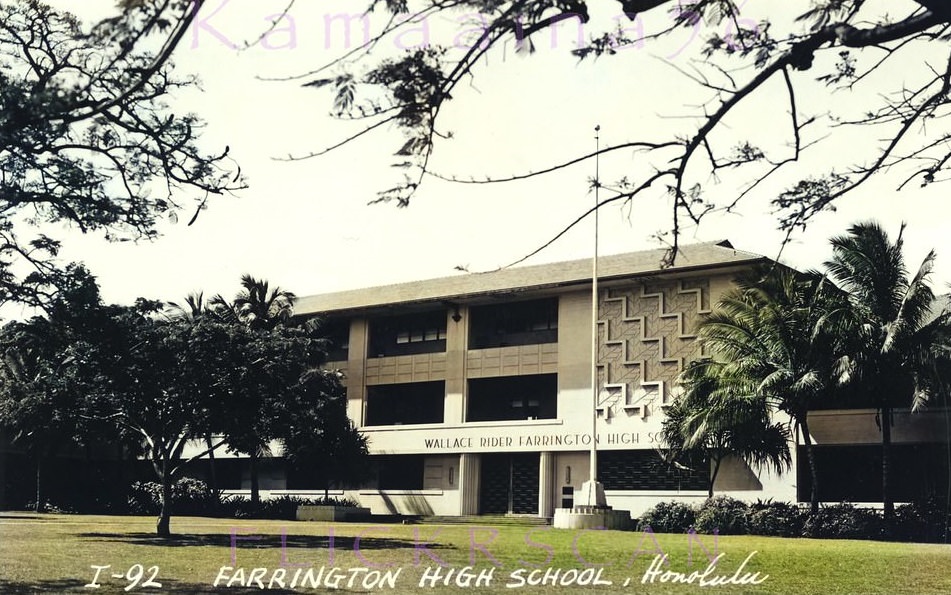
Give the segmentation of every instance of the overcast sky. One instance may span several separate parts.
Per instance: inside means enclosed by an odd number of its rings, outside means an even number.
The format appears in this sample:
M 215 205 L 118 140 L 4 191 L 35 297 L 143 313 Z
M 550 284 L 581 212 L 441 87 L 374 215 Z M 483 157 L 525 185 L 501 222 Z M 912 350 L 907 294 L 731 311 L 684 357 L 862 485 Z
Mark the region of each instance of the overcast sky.
M 238 50 L 228 47 L 259 35 L 287 0 L 210 0 L 200 22 L 174 55 L 177 69 L 201 76 L 203 89 L 176 96 L 176 109 L 196 111 L 209 123 L 203 142 L 210 151 L 228 145 L 251 185 L 237 197 L 215 199 L 193 226 L 167 224 L 157 242 L 110 244 L 97 236 L 68 236 L 63 258 L 84 261 L 99 278 L 106 300 L 128 302 L 139 296 L 176 301 L 191 290 L 232 295 L 243 272 L 265 278 L 300 295 L 456 274 L 456 265 L 475 272 L 504 266 L 542 245 L 593 202 L 588 186 L 595 166 L 590 162 L 529 182 L 483 186 L 460 185 L 429 178 L 408 208 L 366 204 L 403 174 L 390 166 L 402 141 L 399 130 L 383 130 L 321 158 L 289 163 L 274 158 L 323 149 L 355 130 L 330 118 L 331 95 L 292 83 L 260 80 L 305 72 L 331 60 L 348 47 L 341 23 L 327 31 L 327 18 L 364 6 L 355 0 L 299 3 L 263 45 Z M 579 62 L 569 54 L 576 45 L 576 27 L 566 23 L 555 38 L 543 36 L 534 55 L 516 54 L 510 45 L 491 54 L 470 83 L 460 87 L 442 113 L 440 129 L 454 135 L 437 146 L 431 167 L 440 173 L 462 177 L 502 176 L 540 169 L 594 149 L 594 127 L 600 125 L 602 147 L 637 138 L 660 140 L 696 125 L 685 118 L 706 95 L 676 69 L 691 69 L 707 32 L 684 30 L 662 44 L 634 47 L 612 58 Z M 916 265 L 932 246 L 940 251 L 935 280 L 942 292 L 951 278 L 951 252 L 948 247 L 948 185 L 895 192 L 898 177 L 881 177 L 839 202 L 837 212 L 822 215 L 787 247 L 782 259 L 799 268 L 818 267 L 829 255 L 827 239 L 857 220 L 877 218 L 896 234 L 901 221 L 908 222 L 906 255 Z M 825 174 L 833 158 L 869 147 L 876 139 L 858 135 L 827 143 L 783 178 L 750 196 L 737 214 L 712 217 L 699 228 L 687 227 L 682 242 L 729 239 L 740 249 L 775 257 L 782 239 L 767 204 L 783 184 L 812 172 Z M 659 247 L 652 234 L 670 228 L 670 209 L 661 187 L 628 205 L 603 209 L 600 221 L 601 253 L 614 253 Z M 730 129 L 778 151 L 777 133 L 789 128 L 783 89 L 779 84 L 729 122 Z M 590 257 L 593 227 L 586 222 L 529 261 L 535 263 Z M 801 112 L 816 113 L 862 105 L 875 80 L 858 92 L 833 94 L 819 87 L 801 96 Z M 624 150 L 601 161 L 601 178 L 606 184 L 649 171 L 644 157 Z M 451 16 L 426 24 L 431 42 L 451 43 L 473 27 Z M 83 15 L 109 14 L 114 0 L 83 0 Z M 749 176 L 719 180 L 718 197 L 734 195 Z M 882 74 L 893 80 L 914 75 L 923 65 L 917 62 Z M 418 28 L 399 41 L 406 47 L 425 42 L 426 32 Z M 381 57 L 401 50 L 391 41 L 374 50 Z M 749 19 L 765 0 L 747 0 Z M 597 10 L 617 10 L 617 2 L 602 2 Z M 797 73 L 800 82 L 812 82 L 816 73 Z M 595 13 L 608 23 L 613 13 Z M 352 46 L 363 33 L 356 26 Z M 814 130 L 815 139 L 829 131 Z

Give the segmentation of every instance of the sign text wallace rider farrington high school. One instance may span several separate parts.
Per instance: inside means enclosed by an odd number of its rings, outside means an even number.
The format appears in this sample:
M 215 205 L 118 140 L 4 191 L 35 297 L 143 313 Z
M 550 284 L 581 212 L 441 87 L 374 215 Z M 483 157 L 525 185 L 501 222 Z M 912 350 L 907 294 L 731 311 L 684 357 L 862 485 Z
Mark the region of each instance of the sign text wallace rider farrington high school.
M 513 436 L 460 436 L 441 438 L 424 438 L 425 450 L 446 450 L 527 447 L 562 447 L 591 446 L 591 433 L 548 433 L 546 434 L 532 434 Z M 612 433 L 598 433 L 597 438 L 597 445 L 616 445 L 639 444 L 642 439 L 651 444 L 657 443 L 659 439 L 658 432 L 644 432 L 642 437 L 640 432 L 616 432 Z

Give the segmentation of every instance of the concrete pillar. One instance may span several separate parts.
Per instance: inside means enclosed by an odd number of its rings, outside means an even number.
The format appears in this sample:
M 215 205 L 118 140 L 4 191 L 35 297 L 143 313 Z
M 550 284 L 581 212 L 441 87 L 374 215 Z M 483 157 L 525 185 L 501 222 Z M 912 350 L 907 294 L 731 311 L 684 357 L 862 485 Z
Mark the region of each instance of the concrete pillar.
M 481 460 L 479 454 L 471 453 L 460 454 L 459 469 L 460 515 L 474 515 L 479 513 L 480 475 Z
M 563 295 L 559 300 L 558 339 L 558 384 L 559 396 L 558 413 L 569 412 L 579 419 L 571 421 L 580 429 L 590 432 L 590 417 L 592 400 L 591 375 L 592 338 L 591 319 L 591 295 L 589 291 Z
M 554 514 L 556 494 L 555 493 L 555 475 L 556 471 L 555 462 L 555 455 L 551 452 L 541 452 L 539 459 L 539 495 L 538 516 L 549 518 Z
M 358 318 L 351 321 L 346 381 L 347 389 L 347 413 L 357 428 L 364 425 L 366 386 L 366 366 L 368 343 L 368 325 L 367 320 Z
M 468 337 L 468 311 L 467 307 L 454 305 L 449 308 L 447 323 L 446 346 L 446 390 L 444 416 L 444 423 L 456 424 L 464 422 L 465 408 L 466 378 L 466 361 Z

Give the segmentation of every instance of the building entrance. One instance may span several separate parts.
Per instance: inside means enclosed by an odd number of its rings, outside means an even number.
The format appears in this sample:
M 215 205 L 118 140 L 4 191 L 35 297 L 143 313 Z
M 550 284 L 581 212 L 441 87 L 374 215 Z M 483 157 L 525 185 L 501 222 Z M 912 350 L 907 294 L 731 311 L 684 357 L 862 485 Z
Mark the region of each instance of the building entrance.
M 539 453 L 505 453 L 503 454 L 483 454 L 481 458 L 480 497 L 480 514 L 538 514 L 539 486 Z

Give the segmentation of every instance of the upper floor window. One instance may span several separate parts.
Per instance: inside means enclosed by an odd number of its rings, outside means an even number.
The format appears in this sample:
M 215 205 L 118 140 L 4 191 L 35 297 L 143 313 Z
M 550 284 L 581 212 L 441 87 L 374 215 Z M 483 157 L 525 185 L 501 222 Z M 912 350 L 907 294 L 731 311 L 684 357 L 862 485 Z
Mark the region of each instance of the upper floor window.
M 347 319 L 328 319 L 320 326 L 320 334 L 328 340 L 328 352 L 327 357 L 328 361 L 346 361 L 348 358 L 350 334 L 350 321 Z
M 471 307 L 470 312 L 470 330 L 469 349 L 476 349 L 557 342 L 558 314 L 558 298 Z
M 365 409 L 365 426 L 440 423 L 444 421 L 445 381 L 423 382 L 368 386 Z
M 553 374 L 469 379 L 468 384 L 468 392 L 466 418 L 468 422 L 483 421 L 553 419 L 557 417 L 557 375 Z
M 370 321 L 370 336 L 368 356 L 375 357 L 443 352 L 446 348 L 447 315 L 445 310 L 431 312 L 378 318 Z

